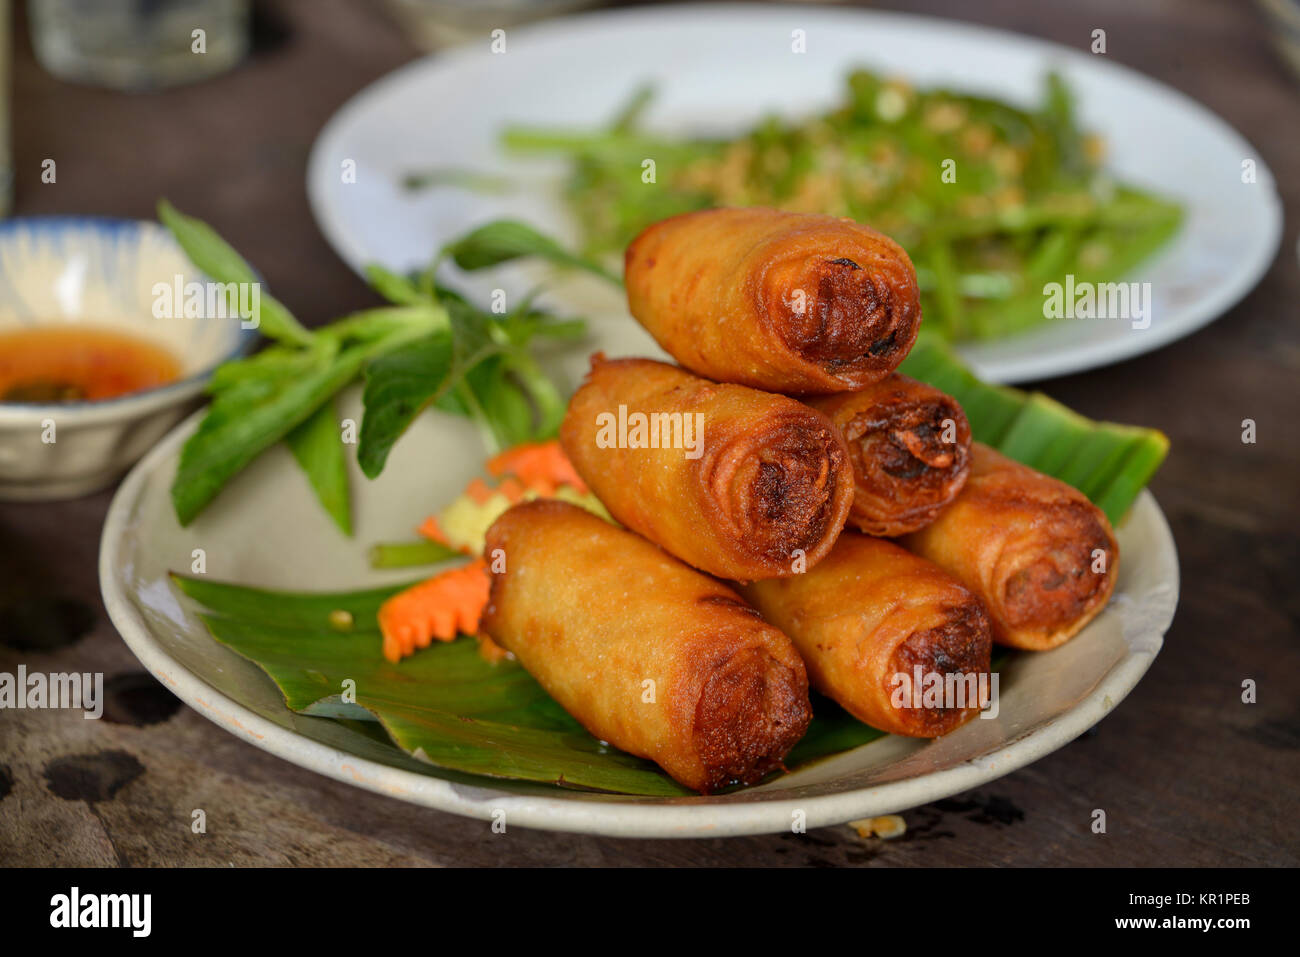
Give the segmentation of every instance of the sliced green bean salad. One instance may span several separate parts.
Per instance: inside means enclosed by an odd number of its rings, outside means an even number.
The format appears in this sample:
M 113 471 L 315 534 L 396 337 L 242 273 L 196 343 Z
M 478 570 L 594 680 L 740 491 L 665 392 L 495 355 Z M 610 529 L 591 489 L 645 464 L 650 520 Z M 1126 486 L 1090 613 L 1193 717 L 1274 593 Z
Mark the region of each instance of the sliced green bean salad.
M 640 89 L 608 126 L 590 132 L 514 126 L 503 132 L 503 143 L 510 152 L 561 154 L 573 160 L 564 193 L 583 229 L 587 255 L 619 253 L 644 226 L 676 213 L 719 205 L 761 205 L 847 216 L 876 228 L 902 243 L 916 265 L 927 326 L 953 340 L 1001 338 L 1043 321 L 1043 285 L 1071 273 L 1077 281 L 1100 283 L 1118 280 L 1167 242 L 1178 229 L 1182 211 L 1176 204 L 1118 181 L 1104 171 L 1101 140 L 1078 129 L 1071 94 L 1059 75 L 1047 74 L 1040 106 L 1027 111 L 993 99 L 942 89 L 922 90 L 861 70 L 848 75 L 845 102 L 829 112 L 793 122 L 770 116 L 740 138 L 680 138 L 649 132 L 640 121 L 652 91 Z M 646 160 L 654 160 L 653 183 L 646 182 Z

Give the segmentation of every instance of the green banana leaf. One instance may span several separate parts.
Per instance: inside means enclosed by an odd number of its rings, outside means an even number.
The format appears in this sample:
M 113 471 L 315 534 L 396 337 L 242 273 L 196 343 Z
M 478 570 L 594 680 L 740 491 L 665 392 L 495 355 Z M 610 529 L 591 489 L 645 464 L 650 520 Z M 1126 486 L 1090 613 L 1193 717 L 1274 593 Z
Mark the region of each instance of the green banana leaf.
M 201 617 L 214 637 L 261 667 L 281 690 L 288 708 L 304 714 L 347 720 L 377 720 L 397 746 L 441 768 L 485 776 L 549 783 L 568 787 L 639 795 L 674 796 L 689 793 L 651 762 L 630 756 L 594 738 L 548 696 L 529 674 L 513 660 L 491 665 L 479 655 L 476 642 L 468 637 L 430 647 L 394 666 L 383 658 L 376 616 L 381 603 L 406 585 L 340 594 L 267 591 L 192 577 L 173 576 L 180 590 L 208 610 Z M 824 701 L 812 726 L 786 764 L 790 766 L 858 746 L 883 735 Z M 352 626 L 342 631 L 330 622 L 351 617 Z
M 1107 514 L 1112 523 L 1118 523 L 1161 465 L 1168 452 L 1169 439 L 1157 430 L 1087 419 L 1041 393 L 985 384 L 964 366 L 947 344 L 933 337 L 921 336 L 898 371 L 930 384 L 954 397 L 965 411 L 975 439 L 993 447 L 1009 457 L 1075 486 Z
M 515 662 L 487 663 L 470 637 L 435 645 L 395 665 L 383 659 L 376 613 L 383 601 L 406 585 L 337 594 L 270 591 L 176 575 L 179 589 L 207 610 L 201 617 L 215 638 L 258 665 L 279 688 L 290 710 L 340 720 L 377 722 L 395 746 L 428 762 L 432 774 L 439 768 L 470 775 L 545 783 L 562 787 L 632 795 L 671 797 L 689 793 L 651 762 L 628 755 L 592 737 Z M 944 344 L 923 338 L 910 354 L 902 370 L 953 395 L 966 411 L 976 438 L 1023 462 L 1077 486 L 1118 522 L 1158 467 L 1168 448 L 1167 438 L 1153 430 L 1089 421 L 1042 395 L 981 383 Z M 807 734 L 786 759 L 788 769 L 865 744 L 883 734 L 858 722 L 831 701 L 814 695 L 814 718 Z

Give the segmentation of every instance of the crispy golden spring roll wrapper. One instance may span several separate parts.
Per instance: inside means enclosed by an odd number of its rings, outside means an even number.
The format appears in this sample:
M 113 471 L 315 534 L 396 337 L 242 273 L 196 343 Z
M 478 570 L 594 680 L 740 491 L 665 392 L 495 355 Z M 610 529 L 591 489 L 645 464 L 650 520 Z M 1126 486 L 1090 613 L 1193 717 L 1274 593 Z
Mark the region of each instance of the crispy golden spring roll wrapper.
M 830 549 L 844 524 L 853 497 L 853 479 L 844 442 L 826 417 L 796 400 L 740 386 L 709 382 L 672 365 L 644 359 L 606 360 L 598 354 L 585 382 L 572 397 L 560 431 L 561 442 L 577 472 L 617 520 L 694 567 L 731 580 L 751 580 L 793 574 L 818 562 Z M 638 422 L 657 423 L 653 431 L 636 429 Z
M 861 391 L 808 399 L 808 404 L 829 416 L 846 440 L 856 483 L 854 501 L 847 523 L 873 536 L 896 537 L 926 526 L 963 489 L 969 469 L 971 434 L 967 419 L 958 402 L 943 392 L 896 372 Z
M 485 552 L 489 565 L 503 560 L 504 572 L 494 574 L 482 626 L 492 639 L 513 653 L 548 692 L 595 736 L 633 754 L 653 760 L 683 785 L 707 793 L 733 782 L 754 783 L 776 767 L 805 732 L 811 717 L 805 667 L 789 640 L 723 584 L 684 565 L 654 545 L 575 506 L 554 500 L 537 500 L 510 508 L 487 532 Z
M 1115 585 L 1119 559 L 1118 544 L 1106 515 L 1075 488 L 1003 456 L 978 441 L 972 446 L 972 467 L 965 488 L 932 524 L 901 540 L 907 548 L 943 567 L 978 595 L 990 611 L 995 642 L 1023 649 L 1044 650 L 1059 646 L 1080 631 L 1107 603 Z
M 822 394 L 863 388 L 895 370 L 915 341 L 921 317 L 914 267 L 903 249 L 890 238 L 847 219 L 758 208 L 722 208 L 678 215 L 649 226 L 628 247 L 625 257 L 625 279 L 631 313 L 680 364 L 708 378 L 784 393 Z
M 805 575 L 741 586 L 741 592 L 767 620 L 788 635 L 805 661 L 811 684 L 863 722 L 892 734 L 930 738 L 946 734 L 979 713 L 981 692 L 988 696 L 991 648 L 990 625 L 982 604 L 973 594 L 940 568 L 892 543 L 845 530 L 829 555 Z M 950 698 L 926 701 L 921 693 L 935 679 L 952 688 Z

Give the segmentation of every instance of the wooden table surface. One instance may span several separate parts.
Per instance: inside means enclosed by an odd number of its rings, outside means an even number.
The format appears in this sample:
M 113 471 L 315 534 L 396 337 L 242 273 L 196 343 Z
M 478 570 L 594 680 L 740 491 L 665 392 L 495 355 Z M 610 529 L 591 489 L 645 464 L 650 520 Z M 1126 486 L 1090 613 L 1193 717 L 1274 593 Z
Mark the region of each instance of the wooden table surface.
M 102 607 L 96 571 L 99 532 L 112 492 L 53 504 L 0 504 L 0 671 L 103 671 L 108 682 L 108 713 L 98 722 L 67 711 L 0 711 L 0 863 L 112 865 L 467 865 L 1211 865 L 1296 864 L 1300 650 L 1297 646 L 1300 441 L 1300 274 L 1296 259 L 1300 117 L 1296 84 L 1275 56 L 1251 4 L 1210 0 L 1030 3 L 923 0 L 908 9 L 988 23 L 1086 49 L 1093 27 L 1107 29 L 1109 57 L 1173 85 L 1213 109 L 1247 138 L 1276 173 L 1288 216 L 1282 250 L 1259 287 L 1211 327 L 1153 354 L 1038 386 L 1086 415 L 1159 427 L 1172 439 L 1172 453 L 1152 485 L 1177 538 L 1183 573 L 1180 607 L 1162 652 L 1137 689 L 1093 731 L 1043 760 L 978 790 L 907 812 L 908 834 L 894 842 L 864 841 L 845 826 L 769 837 L 676 841 L 615 840 L 514 829 L 495 836 L 487 824 L 405 805 L 302 770 L 235 738 L 181 704 L 149 677 L 115 632 Z M 310 145 L 326 119 L 353 93 L 418 53 L 374 4 L 350 0 L 284 0 L 264 6 L 254 56 L 242 68 L 207 83 L 157 94 L 130 96 L 62 84 L 36 65 L 20 14 L 13 65 L 16 214 L 91 213 L 150 219 L 159 194 L 213 223 L 261 270 L 278 296 L 309 320 L 321 321 L 375 300 L 324 243 L 308 210 L 303 176 Z M 208 812 L 208 833 L 192 835 L 189 814 L 199 806 Z M 1108 834 L 1090 832 L 1092 809 L 1107 809 Z M 57 183 L 39 181 L 44 158 L 57 160 Z M 1257 444 L 1240 441 L 1245 417 L 1258 422 Z M 1239 701 L 1247 677 L 1258 682 L 1258 703 Z

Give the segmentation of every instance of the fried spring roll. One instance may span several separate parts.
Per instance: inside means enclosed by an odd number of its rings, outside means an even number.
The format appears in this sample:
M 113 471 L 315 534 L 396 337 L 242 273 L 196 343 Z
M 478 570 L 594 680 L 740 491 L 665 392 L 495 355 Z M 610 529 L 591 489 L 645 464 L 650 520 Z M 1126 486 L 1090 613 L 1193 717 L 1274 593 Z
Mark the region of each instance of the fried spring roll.
M 694 567 L 728 579 L 749 580 L 793 574 L 826 555 L 843 525 L 853 497 L 852 473 L 842 438 L 824 415 L 792 399 L 736 385 L 715 384 L 668 364 L 642 359 L 607 360 L 597 354 L 587 379 L 572 398 L 560 431 L 561 443 L 577 472 L 618 521 Z
M 707 210 L 675 216 L 648 227 L 631 244 L 625 254 L 625 276 L 630 312 L 668 352 L 687 368 L 709 378 L 785 393 L 823 394 L 863 388 L 893 371 L 908 353 L 916 337 L 921 317 L 914 267 L 903 249 L 885 235 L 846 219 L 757 208 Z
M 971 435 L 968 421 L 959 404 L 945 393 L 896 372 L 861 391 L 811 399 L 808 404 L 829 416 L 846 440 L 855 477 L 855 496 L 848 523 L 873 536 L 895 537 L 912 532 L 931 522 L 943 507 L 953 500 L 964 486 L 969 469 Z
M 931 738 L 946 734 L 974 716 L 989 699 L 991 641 L 989 620 L 978 598 L 940 568 L 890 542 L 846 530 L 823 562 L 802 576 L 743 585 L 740 590 L 768 621 L 788 635 L 804 659 L 811 684 L 866 724 L 896 735 Z
M 940 565 L 982 598 L 991 615 L 994 641 L 1017 648 L 1043 651 L 1060 645 L 1080 631 L 1105 605 L 1114 589 L 1119 558 L 1117 541 L 1106 515 L 1072 486 L 1011 460 L 979 442 L 973 444 L 971 473 L 964 489 L 933 523 L 902 540 L 908 549 Z
M 494 575 L 482 626 L 493 640 L 513 653 L 548 692 L 595 736 L 633 754 L 653 760 L 680 783 L 707 794 L 732 782 L 753 783 L 775 768 L 804 733 L 811 718 L 805 668 L 789 640 L 723 584 L 687 567 L 650 543 L 575 506 L 553 500 L 538 500 L 510 508 L 487 532 L 485 556 L 490 563 L 503 561 L 505 571 Z

